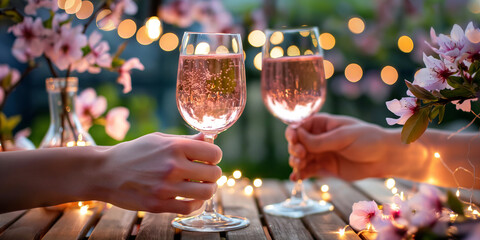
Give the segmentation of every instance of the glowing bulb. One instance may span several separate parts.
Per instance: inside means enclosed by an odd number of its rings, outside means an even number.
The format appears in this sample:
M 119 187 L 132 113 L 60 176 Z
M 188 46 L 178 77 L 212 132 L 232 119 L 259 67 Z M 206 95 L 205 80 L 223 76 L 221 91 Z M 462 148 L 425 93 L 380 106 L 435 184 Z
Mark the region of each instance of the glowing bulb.
M 260 47 L 264 45 L 266 41 L 266 37 L 264 33 L 262 31 L 258 30 L 253 30 L 248 36 L 248 40 L 250 44 L 254 47 Z
M 402 201 L 405 200 L 404 192 L 401 192 L 400 194 L 400 198 Z
M 261 187 L 263 183 L 261 179 L 258 178 L 253 181 L 253 185 L 258 188 L 259 187 Z
M 414 48 L 414 44 L 411 38 L 407 36 L 401 36 L 398 40 L 398 46 L 401 51 L 406 53 L 410 53 L 413 49 Z
M 345 228 L 341 228 L 343 229 L 339 229 L 338 233 L 340 237 L 343 237 L 345 234 Z
M 107 19 L 105 20 L 103 19 L 113 13 L 112 12 L 112 11 L 108 9 L 105 9 L 101 11 L 97 14 L 96 22 L 98 28 L 104 31 L 110 31 L 115 29 L 116 28 L 115 24 L 112 19 Z
M 323 61 L 325 73 L 325 78 L 328 79 L 333 76 L 334 72 L 334 68 L 333 64 L 329 61 L 327 60 L 325 60 Z
M 76 14 L 81 9 L 82 5 L 82 1 L 80 0 L 67 0 L 65 6 L 65 12 L 69 14 Z
M 457 189 L 456 194 L 457 197 L 460 197 L 460 193 L 459 189 Z
M 328 192 L 329 190 L 329 186 L 327 185 L 322 185 L 321 187 L 321 191 L 324 192 Z
M 394 210 L 398 210 L 399 208 L 397 204 L 393 203 L 389 206 Z
M 262 70 L 262 52 L 259 52 L 254 58 L 253 62 L 256 69 L 261 70 Z
M 234 186 L 236 182 L 235 183 L 235 179 L 231 178 L 229 178 L 227 182 L 227 186 L 232 187 Z
M 186 50 L 185 50 L 187 55 L 193 55 L 194 53 L 194 48 L 193 44 L 188 44 L 186 48 Z
M 160 37 L 162 29 L 161 28 L 161 23 L 158 17 L 154 16 L 148 19 L 145 25 L 147 29 L 147 31 L 148 37 L 152 40 L 156 40 Z
M 395 187 L 396 183 L 394 179 L 393 178 L 389 178 L 385 180 L 385 186 L 389 189 L 393 189 L 391 188 Z
M 472 211 L 473 210 L 471 204 L 468 208 L 468 211 Z
M 396 194 L 398 191 L 399 190 L 395 187 L 391 189 L 392 193 L 392 194 Z
M 435 152 L 434 155 L 435 158 L 439 159 L 441 157 L 439 153 L 437 152 Z
M 348 22 L 348 27 L 351 32 L 355 34 L 359 34 L 363 32 L 365 28 L 365 24 L 363 20 L 357 17 L 352 17 Z
M 233 173 L 233 177 L 236 179 L 240 179 L 242 176 L 242 175 L 241 171 L 237 170 L 236 169 Z
M 381 78 L 383 82 L 389 85 L 392 85 L 397 81 L 398 77 L 398 73 L 396 69 L 394 67 L 390 66 L 385 66 L 381 71 Z
M 83 202 L 81 201 L 79 201 L 78 204 L 79 207 L 82 207 L 83 206 Z
M 361 79 L 363 75 L 363 71 L 361 67 L 358 64 L 352 63 L 345 68 L 345 76 L 349 82 L 357 82 Z
M 89 206 L 87 205 L 85 205 L 81 207 L 80 210 L 80 214 L 83 215 L 87 214 L 88 212 Z
M 110 203 L 107 203 L 106 205 L 107 209 L 109 209 L 113 207 L 114 206 Z
M 226 176 L 224 176 L 220 177 L 217 181 L 217 185 L 221 187 L 226 183 L 227 183 L 227 179 L 228 180 Z
M 248 195 L 252 195 L 253 191 L 253 187 L 251 185 L 247 185 L 244 189 L 245 194 Z
M 210 51 L 210 45 L 206 42 L 201 42 L 196 46 L 195 51 L 195 55 L 204 55 L 209 53 Z

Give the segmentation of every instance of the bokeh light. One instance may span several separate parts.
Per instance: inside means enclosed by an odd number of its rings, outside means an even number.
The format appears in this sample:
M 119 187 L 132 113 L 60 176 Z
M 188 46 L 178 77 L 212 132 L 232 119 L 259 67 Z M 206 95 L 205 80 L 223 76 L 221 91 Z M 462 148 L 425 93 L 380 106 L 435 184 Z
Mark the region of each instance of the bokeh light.
M 336 41 L 334 36 L 332 34 L 328 33 L 322 33 L 319 37 L 319 39 L 320 45 L 323 49 L 328 50 L 332 49 L 335 45 Z
M 361 67 L 358 64 L 352 63 L 345 68 L 345 76 L 349 82 L 357 82 L 361 79 L 363 75 L 363 71 Z
M 398 77 L 398 73 L 396 69 L 394 67 L 390 66 L 385 66 L 381 71 L 381 78 L 383 82 L 389 85 L 392 85 L 397 81 Z
M 262 70 L 262 52 L 260 52 L 254 57 L 253 64 L 254 62 L 254 67 L 259 70 Z
M 232 41 L 232 49 L 234 53 L 238 53 L 239 51 L 239 46 L 237 41 L 236 38 L 233 38 Z
M 198 44 L 197 45 L 195 49 L 195 53 L 193 54 L 198 55 L 202 55 L 209 54 L 210 50 L 210 45 L 206 42 L 201 42 Z
M 135 33 L 137 29 L 136 23 L 133 20 L 129 19 L 124 19 L 119 25 L 117 31 L 118 35 L 122 38 L 127 39 L 132 37 Z
M 385 186 L 389 189 L 391 189 L 395 187 L 396 183 L 396 182 L 393 178 L 389 178 L 385 180 Z
M 229 53 L 229 51 L 227 47 L 223 45 L 219 45 L 221 46 L 218 46 L 215 52 L 217 53 L 215 54 L 225 54 Z
M 185 50 L 187 55 L 193 55 L 194 53 L 194 48 L 193 44 L 188 44 Z
M 111 19 L 108 19 L 104 20 L 104 18 L 113 13 L 108 9 L 104 9 L 97 14 L 96 23 L 98 28 L 104 31 L 110 31 L 115 29 L 116 27 L 114 23 Z M 105 21 L 102 21 L 103 20 Z
M 260 188 L 263 184 L 262 180 L 258 178 L 253 181 L 253 185 L 258 188 L 259 186 Z
M 228 180 L 226 176 L 224 176 L 220 177 L 217 181 L 217 185 L 221 187 L 222 186 L 226 183 L 227 183 L 227 179 Z
M 311 50 L 307 49 L 304 53 L 304 55 L 313 55 L 313 52 Z
M 468 8 L 471 12 L 475 14 L 479 14 L 480 12 L 480 1 L 478 0 L 470 0 L 469 5 L 468 3 Z
M 323 63 L 324 64 L 325 78 L 328 79 L 334 74 L 334 68 L 333 64 L 329 61 L 328 60 L 324 60 Z
M 284 56 L 284 52 L 283 48 L 279 47 L 281 46 L 277 46 L 273 48 L 272 48 L 270 52 L 270 57 L 273 58 L 277 58 L 282 57 Z
M 77 13 L 76 11 L 76 17 L 79 19 L 85 19 L 89 18 L 92 14 L 94 9 L 94 4 L 89 1 L 83 1 L 81 5 L 81 7 Z
M 65 9 L 66 1 L 67 0 L 58 0 L 57 3 L 59 8 L 61 9 Z
M 298 47 L 294 45 L 292 45 L 288 47 L 287 50 L 287 55 L 290 56 L 298 56 L 300 55 L 300 51 Z
M 158 17 L 154 16 L 148 19 L 145 25 L 147 29 L 148 37 L 153 40 L 155 41 L 156 40 L 160 37 L 162 30 L 161 22 L 160 21 Z
M 164 33 L 160 39 L 159 44 L 162 50 L 167 51 L 172 51 L 177 48 L 177 47 L 179 43 L 179 39 L 176 34 L 172 33 Z M 217 54 L 218 52 L 218 47 L 217 49 Z M 219 49 L 221 47 L 220 45 Z
M 305 30 L 307 31 L 300 31 L 299 34 L 304 37 L 308 37 L 310 35 L 311 31 L 309 30 Z
M 67 0 L 65 3 L 65 12 L 69 14 L 74 14 L 78 12 L 81 9 L 82 5 L 82 1 L 80 0 Z
M 143 45 L 148 45 L 152 43 L 153 41 L 148 35 L 147 29 L 146 26 L 142 26 L 137 32 L 136 34 L 136 38 L 139 43 Z
M 407 36 L 401 36 L 398 40 L 398 46 L 401 51 L 406 53 L 410 53 L 413 49 L 414 48 L 414 44 L 411 38 Z
M 351 32 L 355 34 L 359 34 L 363 32 L 365 28 L 365 24 L 363 20 L 357 17 L 352 17 L 348 22 L 348 27 Z
M 277 31 L 277 32 L 272 33 L 272 35 L 270 37 L 270 42 L 275 45 L 277 45 L 283 42 L 284 38 L 284 36 L 282 32 Z
M 324 192 L 328 192 L 329 190 L 329 186 L 327 185 L 322 185 L 321 187 L 321 191 Z
M 233 177 L 236 179 L 240 179 L 242 176 L 242 175 L 241 171 L 237 170 L 236 169 L 233 173 Z
M 254 47 L 260 47 L 264 45 L 266 40 L 266 36 L 262 31 L 258 30 L 253 30 L 248 36 L 248 40 L 251 46 L 252 45 Z
M 251 185 L 247 185 L 244 189 L 244 193 L 247 195 L 249 195 L 249 196 L 253 194 L 253 187 Z

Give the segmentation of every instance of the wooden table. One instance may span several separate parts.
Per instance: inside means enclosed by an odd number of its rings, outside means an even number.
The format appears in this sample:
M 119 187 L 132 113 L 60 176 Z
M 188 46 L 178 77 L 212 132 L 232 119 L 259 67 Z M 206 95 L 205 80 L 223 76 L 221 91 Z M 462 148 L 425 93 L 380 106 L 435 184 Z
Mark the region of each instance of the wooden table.
M 169 213 L 156 214 L 131 211 L 122 209 L 114 206 L 87 210 L 83 212 L 75 208 L 68 208 L 64 210 L 48 210 L 40 208 L 0 214 L 0 239 L 95 239 L 180 239 L 184 240 L 193 239 L 246 239 L 287 239 L 374 239 L 376 234 L 362 233 L 361 237 L 349 227 L 346 228 L 345 235 L 341 238 L 338 231 L 346 227 L 353 203 L 363 200 L 374 200 L 379 204 L 390 202 L 393 195 L 391 191 L 384 186 L 384 179 L 370 179 L 349 183 L 333 178 L 328 178 L 307 183 L 306 189 L 309 196 L 319 200 L 323 198 L 330 199 L 334 206 L 334 210 L 328 213 L 311 215 L 300 219 L 293 219 L 262 214 L 262 206 L 281 201 L 288 197 L 291 183 L 277 180 L 264 180 L 262 187 L 254 189 L 253 194 L 247 195 L 243 190 L 249 182 L 245 179 L 238 183 L 233 187 L 225 186 L 219 189 L 216 199 L 219 212 L 227 214 L 247 217 L 251 222 L 249 227 L 235 231 L 219 233 L 200 233 L 181 231 L 170 226 L 170 222 L 177 215 Z M 396 186 L 399 191 L 409 195 L 416 185 L 406 181 L 398 180 Z M 319 188 L 325 184 L 329 186 L 328 194 L 322 193 Z M 478 203 L 478 194 L 473 198 Z

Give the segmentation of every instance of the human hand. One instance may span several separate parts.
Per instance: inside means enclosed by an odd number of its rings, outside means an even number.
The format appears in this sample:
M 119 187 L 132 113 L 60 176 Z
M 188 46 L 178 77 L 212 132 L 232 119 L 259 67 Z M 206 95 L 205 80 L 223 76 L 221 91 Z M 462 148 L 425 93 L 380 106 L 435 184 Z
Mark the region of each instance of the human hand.
M 221 161 L 222 153 L 218 146 L 202 141 L 204 136 L 200 134 L 193 136 L 181 136 L 153 133 L 128 142 L 122 143 L 112 147 L 105 151 L 106 159 L 97 176 L 102 176 L 95 179 L 99 188 L 96 192 L 105 193 L 102 197 L 106 201 L 123 208 L 135 210 L 143 210 L 151 212 L 171 212 L 187 214 L 201 207 L 204 201 L 212 197 L 217 188 L 216 181 L 221 175 L 221 169 L 215 165 Z M 176 200 L 177 196 L 194 199 L 192 200 Z
M 355 118 L 322 114 L 318 114 L 307 119 L 297 127 L 288 127 L 285 134 L 289 145 L 290 160 L 288 161 L 294 170 L 290 176 L 292 180 L 304 179 L 315 176 L 330 175 L 336 176 L 350 181 L 369 177 L 378 177 L 384 175 L 384 165 L 387 154 L 390 138 L 386 138 L 389 133 L 384 129 L 378 126 L 364 122 Z

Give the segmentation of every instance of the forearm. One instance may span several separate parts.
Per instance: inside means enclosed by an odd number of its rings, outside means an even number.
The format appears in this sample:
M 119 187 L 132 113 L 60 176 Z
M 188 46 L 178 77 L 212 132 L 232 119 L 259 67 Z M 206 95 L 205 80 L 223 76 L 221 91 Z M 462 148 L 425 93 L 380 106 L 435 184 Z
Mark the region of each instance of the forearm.
M 76 147 L 72 148 L 61 148 L 43 149 L 31 151 L 7 152 L 0 153 L 0 212 L 3 212 L 42 206 L 48 206 L 71 201 L 84 200 L 88 200 L 95 197 L 92 193 L 90 180 L 94 171 L 102 164 L 102 153 L 105 147 Z

